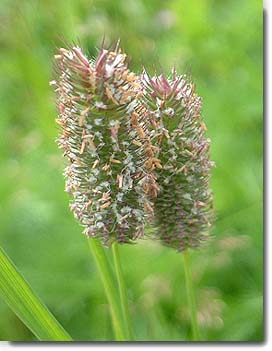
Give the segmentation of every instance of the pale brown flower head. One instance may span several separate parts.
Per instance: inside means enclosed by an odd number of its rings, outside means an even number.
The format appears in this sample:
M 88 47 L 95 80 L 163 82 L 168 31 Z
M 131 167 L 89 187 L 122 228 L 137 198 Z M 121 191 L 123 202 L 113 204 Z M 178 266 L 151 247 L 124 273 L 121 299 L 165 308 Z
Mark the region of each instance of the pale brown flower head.
M 142 187 L 142 181 L 145 176 L 144 164 L 145 158 L 138 146 L 132 143 L 134 130 L 131 125 L 130 115 L 131 105 L 139 91 L 138 77 L 127 68 L 126 57 L 119 49 L 112 51 L 103 49 L 95 59 L 89 60 L 79 47 L 73 47 L 67 50 L 61 48 L 56 56 L 56 64 L 57 78 L 55 83 L 58 102 L 59 115 L 57 121 L 61 128 L 61 133 L 58 142 L 69 162 L 65 172 L 66 182 L 66 189 L 72 196 L 71 208 L 75 216 L 84 227 L 86 235 L 100 238 L 104 244 L 109 245 L 114 241 L 122 243 L 129 242 L 143 235 L 143 227 L 146 216 L 143 206 L 146 201 L 143 196 Z
M 185 75 L 179 77 L 174 70 L 172 76 L 167 79 L 163 74 L 151 78 L 146 71 L 139 77 L 129 70 L 127 66 L 126 55 L 117 48 L 113 51 L 102 49 L 95 59 L 89 60 L 78 46 L 67 49 L 60 49 L 56 57 L 57 80 L 52 83 L 56 86 L 59 115 L 57 121 L 61 128 L 61 133 L 58 142 L 69 162 L 65 172 L 66 182 L 66 189 L 72 196 L 71 208 L 75 216 L 84 227 L 86 235 L 100 238 L 104 244 L 109 245 L 114 241 L 128 243 L 143 235 L 146 218 L 150 219 L 156 230 L 156 236 L 166 245 L 181 251 L 199 246 L 207 237 L 212 217 L 212 193 L 209 188 L 210 171 L 213 165 L 209 156 L 209 148 L 210 140 L 205 137 L 206 127 L 201 118 L 201 98 L 196 94 L 194 86 Z
M 144 94 L 142 100 L 143 107 L 149 112 L 149 133 L 153 148 L 157 147 L 155 155 L 155 163 L 160 167 L 154 167 L 154 175 L 158 188 L 158 196 L 153 199 L 154 207 L 154 223 L 156 230 L 156 236 L 160 238 L 165 245 L 175 248 L 180 251 L 199 246 L 207 237 L 212 217 L 212 193 L 209 188 L 210 169 L 213 165 L 209 158 L 209 148 L 210 140 L 205 137 L 206 127 L 200 116 L 201 104 L 201 99 L 195 92 L 194 85 L 184 76 L 178 76 L 174 70 L 172 75 L 169 79 L 162 75 L 151 78 L 145 71 L 142 77 L 142 82 L 144 89 Z

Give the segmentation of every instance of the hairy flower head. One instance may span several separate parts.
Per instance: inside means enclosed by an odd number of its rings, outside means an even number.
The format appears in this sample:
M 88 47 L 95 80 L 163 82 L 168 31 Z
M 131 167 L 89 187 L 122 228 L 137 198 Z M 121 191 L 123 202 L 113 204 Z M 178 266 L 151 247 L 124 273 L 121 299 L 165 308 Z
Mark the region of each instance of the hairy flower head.
M 142 82 L 145 91 L 141 100 L 149 121 L 149 135 L 153 146 L 155 163 L 160 167 L 152 167 L 158 188 L 158 196 L 153 198 L 154 214 L 154 221 L 156 233 L 165 245 L 172 247 L 180 251 L 197 247 L 207 238 L 208 231 L 212 217 L 212 194 L 209 188 L 210 171 L 213 165 L 209 157 L 210 140 L 205 137 L 206 127 L 200 116 L 201 104 L 201 99 L 195 92 L 194 85 L 187 80 L 186 76 L 177 76 L 175 70 L 169 79 L 162 75 L 151 78 L 145 71 L 142 77 Z
M 139 79 L 135 74 L 129 71 L 126 61 L 126 55 L 118 49 L 111 51 L 103 49 L 95 59 L 89 60 L 78 46 L 67 49 L 60 49 L 55 57 L 57 77 L 55 81 L 59 114 L 57 122 L 61 127 L 61 133 L 58 142 L 68 160 L 69 164 L 65 171 L 66 183 L 66 189 L 72 196 L 71 209 L 75 216 L 84 227 L 86 235 L 100 238 L 104 244 L 109 245 L 114 241 L 121 243 L 127 243 L 143 235 L 143 228 L 146 217 L 144 207 L 148 202 L 143 195 L 142 185 L 146 177 L 145 164 L 146 157 L 143 150 L 137 146 L 137 140 L 133 143 L 135 131 L 131 123 L 131 112 L 140 89 Z

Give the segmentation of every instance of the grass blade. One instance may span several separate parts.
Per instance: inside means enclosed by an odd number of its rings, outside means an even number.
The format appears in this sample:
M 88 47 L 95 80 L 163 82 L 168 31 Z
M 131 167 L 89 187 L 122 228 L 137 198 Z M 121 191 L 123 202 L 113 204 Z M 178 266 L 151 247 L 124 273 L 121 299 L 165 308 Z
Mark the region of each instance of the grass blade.
M 21 320 L 33 333 L 40 341 L 72 341 L 72 339 L 46 307 L 34 293 L 29 285 L 18 271 L 16 267 L 5 253 L 0 246 L 0 295 L 13 311 Z

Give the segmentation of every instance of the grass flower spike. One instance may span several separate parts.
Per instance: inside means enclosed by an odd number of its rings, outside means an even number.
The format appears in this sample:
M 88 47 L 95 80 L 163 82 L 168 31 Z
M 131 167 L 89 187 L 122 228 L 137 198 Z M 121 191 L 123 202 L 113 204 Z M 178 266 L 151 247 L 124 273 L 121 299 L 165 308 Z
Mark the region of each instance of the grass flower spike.
M 200 116 L 201 102 L 200 98 L 195 92 L 194 85 L 187 80 L 186 76 L 177 76 L 173 69 L 172 77 L 168 79 L 163 75 L 150 78 L 146 71 L 142 76 L 142 83 L 144 87 L 144 92 L 141 100 L 144 112 L 149 122 L 148 132 L 154 153 L 150 164 L 153 176 L 156 181 L 158 192 L 153 198 L 154 216 L 153 220 L 156 236 L 167 246 L 183 252 L 185 279 L 192 326 L 192 336 L 195 341 L 200 340 L 200 336 L 197 318 L 197 307 L 194 292 L 188 249 L 198 247 L 207 238 L 212 216 L 212 194 L 209 188 L 210 171 L 213 165 L 209 157 L 209 140 L 205 136 L 206 127 Z
M 188 248 L 197 248 L 207 238 L 212 216 L 213 197 L 209 187 L 210 172 L 213 165 L 209 156 L 210 141 L 205 136 L 206 127 L 200 116 L 201 100 L 196 93 L 193 85 L 185 75 L 179 77 L 174 70 L 169 79 L 162 75 L 151 78 L 146 71 L 139 77 L 128 69 L 126 55 L 117 48 L 113 51 L 102 49 L 94 60 L 89 60 L 78 46 L 67 49 L 60 49 L 56 57 L 57 80 L 52 82 L 56 87 L 59 115 L 57 121 L 61 128 L 61 133 L 58 142 L 69 162 L 65 171 L 66 189 L 72 196 L 70 207 L 78 221 L 83 225 L 85 234 L 89 237 L 98 238 L 105 246 L 112 246 L 116 279 L 112 273 L 111 267 L 103 250 L 95 240 L 90 239 L 89 243 L 99 269 L 111 311 L 113 324 L 117 340 L 131 340 L 133 336 L 129 315 L 129 306 L 118 251 L 117 243 L 129 243 L 144 235 L 144 227 L 148 218 L 155 229 L 155 237 L 160 239 L 162 243 L 183 253 L 188 302 L 191 310 L 192 328 L 194 340 L 199 340 L 196 306 L 188 252 Z M 119 290 L 119 297 L 116 291 L 117 285 Z
M 156 179 L 159 191 L 158 196 L 153 198 L 154 206 L 154 222 L 157 234 L 165 245 L 172 247 L 180 251 L 197 247 L 206 239 L 212 216 L 212 194 L 209 188 L 210 169 L 213 165 L 209 158 L 209 140 L 205 136 L 206 127 L 200 116 L 201 99 L 195 92 L 194 85 L 186 80 L 186 76 L 179 76 L 173 71 L 172 77 L 168 79 L 162 75 L 151 78 L 144 72 L 142 79 L 145 89 L 145 93 L 142 100 L 145 109 L 149 111 L 149 130 L 151 141 L 156 151 L 155 161 L 160 167 L 154 167 Z
M 145 176 L 144 169 L 144 155 L 136 144 L 131 142 L 134 131 L 128 111 L 131 107 L 140 87 L 137 76 L 128 70 L 126 62 L 126 56 L 118 49 L 111 51 L 103 49 L 95 60 L 89 60 L 77 46 L 70 49 L 59 49 L 59 53 L 55 56 L 57 61 L 56 66 L 58 78 L 55 83 L 58 100 L 59 116 L 57 120 L 62 129 L 58 142 L 69 162 L 65 172 L 66 180 L 66 190 L 72 195 L 73 200 L 70 206 L 75 216 L 84 227 L 86 235 L 100 238 L 103 243 L 110 246 L 112 242 L 127 243 L 143 235 L 143 227 L 146 215 L 143 206 L 146 201 L 143 196 L 141 182 Z

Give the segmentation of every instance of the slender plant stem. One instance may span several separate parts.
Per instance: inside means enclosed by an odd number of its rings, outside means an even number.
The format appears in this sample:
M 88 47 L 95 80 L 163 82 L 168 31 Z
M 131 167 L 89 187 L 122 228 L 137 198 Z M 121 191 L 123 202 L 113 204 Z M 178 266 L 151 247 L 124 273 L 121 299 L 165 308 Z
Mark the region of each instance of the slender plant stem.
M 124 341 L 128 340 L 128 334 L 126 325 L 123 318 L 122 311 L 120 304 L 120 300 L 118 295 L 117 290 L 116 282 L 109 263 L 103 248 L 99 242 L 94 238 L 89 238 L 88 242 L 96 263 L 104 288 L 106 296 L 110 306 L 111 313 L 114 331 L 115 332 L 116 340 L 120 341 Z
M 127 293 L 125 283 L 121 266 L 120 256 L 119 252 L 118 243 L 116 243 L 116 242 L 112 244 L 112 249 L 115 268 L 118 285 L 119 289 L 121 304 L 123 316 L 128 329 L 130 340 L 133 340 L 133 336 L 132 332 L 131 321 L 129 315 L 129 311 Z
M 189 307 L 191 315 L 192 330 L 193 334 L 193 339 L 194 341 L 198 341 L 200 340 L 200 336 L 198 327 L 197 316 L 197 311 L 194 293 L 192 278 L 190 261 L 190 257 L 188 251 L 187 251 L 183 253 L 184 263 L 185 277 L 187 294 Z

